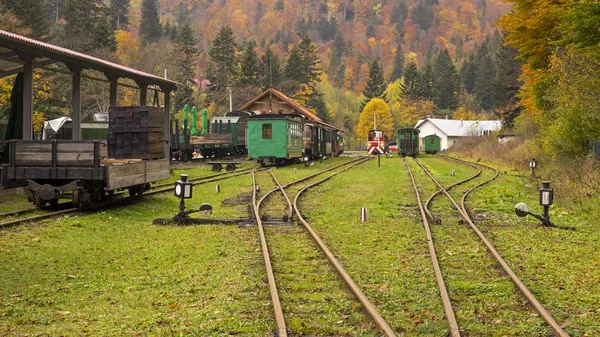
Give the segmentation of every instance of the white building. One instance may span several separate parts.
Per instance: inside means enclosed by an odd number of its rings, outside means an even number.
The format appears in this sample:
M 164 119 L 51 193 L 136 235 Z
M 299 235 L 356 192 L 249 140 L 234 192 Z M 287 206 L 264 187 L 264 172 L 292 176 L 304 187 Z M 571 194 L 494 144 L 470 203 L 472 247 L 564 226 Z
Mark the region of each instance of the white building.
M 419 120 L 415 126 L 415 128 L 420 130 L 420 138 L 435 134 L 441 138 L 440 145 L 442 151 L 449 149 L 456 141 L 462 137 L 475 136 L 486 136 L 490 135 L 495 131 L 501 129 L 502 125 L 501 121 L 469 121 L 446 119 L 427 118 L 423 120 Z

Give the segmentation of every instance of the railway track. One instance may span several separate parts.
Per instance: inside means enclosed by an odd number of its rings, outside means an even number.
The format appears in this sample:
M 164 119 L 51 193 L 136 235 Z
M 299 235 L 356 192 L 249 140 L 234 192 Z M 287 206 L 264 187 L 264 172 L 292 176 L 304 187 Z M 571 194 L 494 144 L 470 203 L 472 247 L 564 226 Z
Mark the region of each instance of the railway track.
M 111 207 L 141 200 L 143 197 L 173 191 L 173 182 L 152 186 L 150 190 L 140 195 L 131 196 L 124 198 L 122 194 L 108 200 L 80 208 L 66 206 L 70 203 L 62 204 L 68 208 L 48 212 L 43 214 L 34 216 L 14 219 L 0 223 L 0 229 L 18 225 L 26 222 L 37 221 L 53 218 L 60 215 L 81 212 L 87 212 L 106 207 Z M 220 173 L 188 180 L 195 185 L 203 184 L 231 178 L 251 173 L 252 169 L 247 169 L 234 172 Z M 0 218 L 5 218 L 24 214 L 28 214 L 37 210 L 36 208 L 16 212 L 0 214 Z
M 345 293 L 345 288 L 349 289 L 373 321 L 377 328 L 386 336 L 395 336 L 394 332 L 344 269 L 325 244 L 304 218 L 298 207 L 298 201 L 303 192 L 330 179 L 336 175 L 364 162 L 369 159 L 357 159 L 284 185 L 283 186 L 271 172 L 271 177 L 276 187 L 264 194 L 260 200 L 256 200 L 256 187 L 253 197 L 254 212 L 257 220 L 261 242 L 261 247 L 265 263 L 277 329 L 277 336 L 287 336 L 288 331 L 284 314 L 297 325 L 300 319 L 310 320 L 309 316 L 314 317 L 314 313 L 307 312 L 304 307 L 314 305 L 303 292 L 308 292 L 313 297 L 322 298 L 321 293 L 327 298 L 336 292 Z M 279 217 L 269 217 L 260 214 L 262 204 L 277 191 L 280 192 L 287 206 L 280 208 L 283 215 Z M 306 276 L 309 273 L 312 282 L 311 289 L 294 289 L 295 281 Z M 291 219 L 293 215 L 292 210 L 303 228 L 287 226 L 277 226 L 276 222 L 268 220 L 281 218 L 280 225 Z M 302 184 L 301 188 L 295 188 L 295 195 L 293 204 L 285 189 Z M 297 256 L 296 252 L 312 250 L 311 255 L 308 261 Z M 284 302 L 288 304 L 284 311 L 280 299 L 280 290 L 284 293 Z M 295 247 L 292 251 L 287 251 L 281 247 L 281 243 Z M 318 176 L 339 169 L 339 170 L 318 180 L 314 179 Z M 272 255 L 276 257 L 277 272 L 273 271 Z M 332 276 L 331 265 L 337 272 L 338 276 Z M 314 247 L 315 242 L 322 254 L 316 253 Z M 262 220 L 271 225 L 266 231 Z M 303 267 L 307 267 L 312 270 L 307 273 L 303 273 Z M 310 238 L 301 234 L 308 232 Z M 300 297 L 297 302 L 293 297 Z M 270 239 L 267 246 L 267 235 Z M 252 180 L 256 185 L 256 177 Z M 339 282 L 340 276 L 344 283 Z M 269 246 L 274 250 L 269 252 Z M 276 275 L 279 280 L 276 284 Z M 311 333 L 305 331 L 301 333 Z
M 477 172 L 472 176 L 449 186 L 448 188 L 444 188 L 436 178 L 429 172 L 427 168 L 415 159 L 415 163 L 423 170 L 436 185 L 438 189 L 427 201 L 423 206 L 417 186 L 409 165 L 405 162 L 407 169 L 412 180 L 413 186 L 417 195 L 419 207 L 426 230 L 428 243 L 431 257 L 435 272 L 446 315 L 452 336 L 460 336 L 460 330 L 456 321 L 450 298 L 446 289 L 444 278 L 442 276 L 435 250 L 434 242 L 427 219 L 437 220 L 429 210 L 429 206 L 434 197 L 441 194 L 444 194 L 459 214 L 460 218 L 471 228 L 506 274 L 516 286 L 523 296 L 550 327 L 555 335 L 563 337 L 569 336 L 518 277 L 512 270 L 486 237 L 477 227 L 472 220 L 466 207 L 466 199 L 469 193 L 479 187 L 490 182 L 498 177 L 498 171 L 491 167 L 481 164 L 468 162 L 448 157 L 449 160 L 453 160 L 475 168 Z M 460 206 L 450 194 L 448 190 L 453 187 L 472 181 L 481 175 L 483 169 L 491 170 L 493 175 L 467 189 L 461 196 Z

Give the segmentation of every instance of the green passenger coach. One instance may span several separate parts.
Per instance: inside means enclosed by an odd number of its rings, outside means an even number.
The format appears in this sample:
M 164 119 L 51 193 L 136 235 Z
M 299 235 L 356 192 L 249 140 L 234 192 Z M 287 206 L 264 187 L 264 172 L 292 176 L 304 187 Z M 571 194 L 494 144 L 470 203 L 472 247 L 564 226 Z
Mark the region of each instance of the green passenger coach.
M 434 134 L 422 138 L 423 145 L 424 149 L 425 152 L 429 154 L 434 154 L 439 151 L 440 151 L 440 137 Z
M 263 167 L 267 164 L 274 163 L 278 166 L 282 166 L 289 162 L 302 158 L 303 152 L 303 131 L 304 125 L 302 116 L 295 114 L 283 114 L 279 115 L 271 114 L 266 114 L 249 117 L 247 123 L 248 158 L 259 161 Z

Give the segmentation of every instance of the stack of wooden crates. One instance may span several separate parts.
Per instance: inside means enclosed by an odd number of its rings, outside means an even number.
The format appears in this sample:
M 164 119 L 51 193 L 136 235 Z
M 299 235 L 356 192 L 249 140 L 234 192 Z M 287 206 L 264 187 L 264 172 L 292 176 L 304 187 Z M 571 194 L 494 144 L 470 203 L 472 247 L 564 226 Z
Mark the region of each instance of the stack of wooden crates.
M 111 107 L 109 111 L 109 126 L 107 138 L 108 148 L 108 157 L 116 159 L 164 159 L 164 153 L 163 141 L 164 133 L 164 109 L 159 107 L 137 106 L 128 106 L 126 107 Z

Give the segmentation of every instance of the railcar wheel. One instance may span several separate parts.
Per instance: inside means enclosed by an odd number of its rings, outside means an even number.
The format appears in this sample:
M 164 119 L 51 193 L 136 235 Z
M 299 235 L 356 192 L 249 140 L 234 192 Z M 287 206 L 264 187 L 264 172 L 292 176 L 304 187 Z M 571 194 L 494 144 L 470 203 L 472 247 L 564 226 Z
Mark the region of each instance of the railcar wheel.
M 237 167 L 233 164 L 227 164 L 226 169 L 227 172 L 234 172 L 236 168 Z
M 46 204 L 46 201 L 42 200 L 39 194 L 39 193 L 36 192 L 34 195 L 34 202 L 36 206 L 40 208 L 44 208 Z
M 128 190 L 130 196 L 135 196 L 137 194 L 137 190 L 135 186 L 131 186 L 133 187 L 129 187 Z
M 72 200 L 73 206 L 78 208 L 82 206 L 82 196 L 83 192 L 79 189 L 74 189 L 72 195 Z

